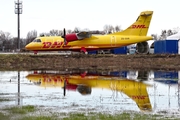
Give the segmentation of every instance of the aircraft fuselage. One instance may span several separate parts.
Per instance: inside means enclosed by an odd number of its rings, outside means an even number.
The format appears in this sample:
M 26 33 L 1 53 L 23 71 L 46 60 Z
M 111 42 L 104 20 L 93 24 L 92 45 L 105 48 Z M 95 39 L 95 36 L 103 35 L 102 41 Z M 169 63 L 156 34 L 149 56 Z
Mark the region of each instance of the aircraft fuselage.
M 115 35 L 101 35 L 97 36 L 94 36 L 90 38 L 86 38 L 82 40 L 79 40 L 67 43 L 67 45 L 64 45 L 64 40 L 61 36 L 43 37 L 36 38 L 36 40 L 30 43 L 26 46 L 26 49 L 30 50 L 43 51 L 60 50 L 76 51 L 80 51 L 82 48 L 82 47 L 88 51 L 102 49 L 107 49 L 116 48 L 129 45 L 132 44 L 149 40 L 150 40 L 154 39 L 150 36 L 133 36 Z

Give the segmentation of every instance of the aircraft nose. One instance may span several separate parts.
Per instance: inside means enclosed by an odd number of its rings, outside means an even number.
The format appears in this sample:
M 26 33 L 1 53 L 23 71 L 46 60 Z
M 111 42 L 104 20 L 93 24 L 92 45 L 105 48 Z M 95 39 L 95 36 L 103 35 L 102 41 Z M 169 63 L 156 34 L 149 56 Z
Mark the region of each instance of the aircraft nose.
M 28 43 L 25 47 L 25 49 L 29 50 L 31 47 L 30 43 L 29 45 Z
M 27 74 L 26 79 L 28 79 L 29 81 L 30 77 L 29 74 L 28 76 Z

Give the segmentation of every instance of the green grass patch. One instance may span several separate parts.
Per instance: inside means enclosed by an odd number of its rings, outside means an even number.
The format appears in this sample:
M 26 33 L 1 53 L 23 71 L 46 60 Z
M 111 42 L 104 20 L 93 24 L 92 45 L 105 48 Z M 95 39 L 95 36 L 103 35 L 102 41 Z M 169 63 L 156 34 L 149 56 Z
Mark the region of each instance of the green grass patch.
M 8 110 L 10 113 L 15 114 L 27 114 L 29 112 L 34 112 L 35 111 L 35 107 L 30 105 L 26 106 L 14 107 L 4 109 L 4 110 Z
M 10 101 L 10 99 L 4 98 L 0 98 L 0 102 Z
M 61 119 L 66 120 L 151 120 L 160 119 L 165 120 L 174 119 L 172 120 L 176 119 L 175 120 L 177 119 L 178 120 L 178 118 L 169 117 L 165 117 L 162 115 L 150 115 L 138 113 L 124 113 L 112 115 L 111 114 L 95 113 L 91 113 L 86 115 L 82 113 L 69 113 L 71 114 L 67 115 L 67 117 Z
M 0 120 L 9 120 L 11 118 L 9 116 L 5 115 L 4 114 L 0 112 Z
M 21 118 L 18 120 L 59 120 L 56 118 L 54 118 L 50 116 L 28 116 L 26 117 Z
M 0 112 L 0 120 L 9 120 L 15 118 L 19 120 L 157 120 L 155 119 L 162 120 L 167 120 L 171 119 L 175 120 L 179 120 L 180 119 L 174 116 L 170 116 L 157 114 L 146 114 L 134 112 L 125 112 L 116 114 L 100 113 L 91 112 L 87 113 L 81 113 L 77 112 L 69 113 L 62 113 L 54 112 L 56 113 L 49 111 L 49 113 L 47 114 L 42 112 L 42 114 L 38 115 L 37 116 L 35 112 L 35 108 L 36 107 L 28 105 L 30 106 L 14 107 L 10 108 L 6 109 L 8 108 L 5 109 L 9 111 L 5 111 L 4 113 L 8 112 L 6 113 L 8 114 L 4 114 Z M 26 114 L 30 112 L 32 112 L 32 114 Z

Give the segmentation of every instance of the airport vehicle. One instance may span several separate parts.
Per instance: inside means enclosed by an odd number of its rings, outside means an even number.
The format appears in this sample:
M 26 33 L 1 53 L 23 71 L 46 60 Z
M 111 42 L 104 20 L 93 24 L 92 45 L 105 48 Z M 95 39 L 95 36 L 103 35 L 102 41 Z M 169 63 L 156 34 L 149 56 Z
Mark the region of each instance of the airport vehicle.
M 147 34 L 150 24 L 153 13 L 153 11 L 144 11 L 142 12 L 141 12 L 136 21 L 130 26 L 126 29 L 120 32 L 116 32 L 111 34 L 99 35 L 95 35 L 90 31 L 82 31 L 78 33 L 76 33 L 66 34 L 66 30 L 64 28 L 64 35 L 62 36 L 49 36 L 39 37 L 34 40 L 25 47 L 28 50 L 34 51 L 35 55 L 39 51 L 75 51 L 82 52 L 87 54 L 88 51 L 100 50 L 109 49 L 119 48 L 120 47 L 129 45 L 150 40 L 154 39 L 153 38 L 152 36 L 147 36 Z
M 123 93 L 131 99 L 136 103 L 140 110 L 145 111 L 152 111 L 152 108 L 147 90 L 147 87 L 151 87 L 151 85 L 144 83 L 140 81 L 129 79 L 117 76 L 111 75 L 97 74 L 85 72 L 83 73 L 51 73 L 45 72 L 47 73 L 41 72 L 35 72 L 37 73 L 27 75 L 26 78 L 37 85 L 48 88 L 49 87 L 59 87 L 64 89 L 64 95 L 66 94 L 66 90 L 77 91 L 81 94 L 84 95 L 90 95 L 93 89 L 93 88 L 97 88 L 104 89 L 112 90 Z

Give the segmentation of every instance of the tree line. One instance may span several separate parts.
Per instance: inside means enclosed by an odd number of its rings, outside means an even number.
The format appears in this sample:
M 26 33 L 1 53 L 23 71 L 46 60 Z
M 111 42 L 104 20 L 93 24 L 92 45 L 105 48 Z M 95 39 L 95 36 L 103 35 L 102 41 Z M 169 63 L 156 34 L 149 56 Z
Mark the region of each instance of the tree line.
M 10 32 L 5 32 L 1 30 L 0 33 L 0 51 L 6 52 L 10 52 L 15 51 L 17 50 L 18 42 L 18 41 L 17 37 L 13 37 Z M 33 41 L 36 37 L 41 36 L 62 36 L 64 34 L 63 31 L 64 30 L 59 30 L 53 29 L 48 32 L 44 32 L 39 34 L 39 36 L 36 30 L 32 30 L 28 32 L 26 38 L 20 38 L 20 49 L 24 49 L 25 46 L 29 43 Z M 162 30 L 161 35 L 153 34 L 152 33 L 152 37 L 153 35 L 155 40 L 159 40 L 166 39 L 166 37 L 176 33 L 179 31 L 179 27 L 176 28 L 167 30 Z M 96 33 L 108 34 L 116 32 L 122 31 L 121 26 L 119 25 L 114 26 L 110 25 L 106 25 L 103 27 L 103 31 L 93 31 L 94 33 L 98 32 Z M 88 28 L 84 29 L 81 30 L 80 28 L 76 27 L 75 26 L 74 30 L 66 30 L 66 34 L 73 33 L 77 33 L 81 31 L 91 31 Z

